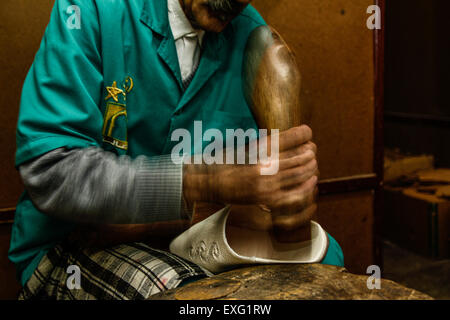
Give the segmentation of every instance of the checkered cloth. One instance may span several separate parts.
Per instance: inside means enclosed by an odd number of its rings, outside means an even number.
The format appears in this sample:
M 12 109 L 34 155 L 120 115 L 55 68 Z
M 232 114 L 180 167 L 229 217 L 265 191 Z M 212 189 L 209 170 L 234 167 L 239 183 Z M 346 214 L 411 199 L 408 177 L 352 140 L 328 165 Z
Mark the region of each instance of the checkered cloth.
M 182 283 L 212 275 L 210 272 L 192 263 L 173 254 L 160 250 L 153 249 L 142 243 L 131 243 L 116 246 L 106 249 L 78 248 L 69 244 L 58 245 L 50 251 L 41 261 L 38 267 L 19 295 L 20 300 L 36 299 L 53 300 L 90 300 L 94 299 L 107 300 L 124 300 L 145 299 L 154 294 L 178 287 Z M 80 270 L 80 281 L 81 289 L 68 289 L 67 280 L 74 274 L 67 269 L 72 265 L 78 266 Z

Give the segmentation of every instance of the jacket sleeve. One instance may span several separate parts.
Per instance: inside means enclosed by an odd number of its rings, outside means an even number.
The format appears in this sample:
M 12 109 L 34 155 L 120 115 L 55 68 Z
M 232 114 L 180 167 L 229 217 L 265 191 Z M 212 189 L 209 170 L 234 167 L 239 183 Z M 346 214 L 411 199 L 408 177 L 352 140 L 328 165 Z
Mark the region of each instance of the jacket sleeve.
M 47 152 L 61 147 L 72 148 L 81 148 L 93 146 L 100 146 L 102 142 L 102 133 L 103 117 L 100 107 L 104 99 L 103 94 L 103 78 L 100 31 L 96 6 L 94 1 L 74 0 L 56 0 L 51 17 L 40 46 L 23 86 L 16 134 L 17 146 L 15 163 L 16 167 Z M 71 19 L 79 19 L 80 25 L 71 25 Z
M 141 156 L 133 160 L 127 156 L 117 156 L 100 148 L 91 147 L 82 149 L 70 149 L 60 148 L 49 152 L 40 157 L 20 166 L 19 170 L 26 189 L 36 207 L 43 212 L 59 219 L 80 223 L 131 224 L 141 224 L 162 221 L 171 221 L 189 218 L 189 212 L 183 207 L 182 188 L 182 164 L 174 164 L 169 156 L 150 157 Z

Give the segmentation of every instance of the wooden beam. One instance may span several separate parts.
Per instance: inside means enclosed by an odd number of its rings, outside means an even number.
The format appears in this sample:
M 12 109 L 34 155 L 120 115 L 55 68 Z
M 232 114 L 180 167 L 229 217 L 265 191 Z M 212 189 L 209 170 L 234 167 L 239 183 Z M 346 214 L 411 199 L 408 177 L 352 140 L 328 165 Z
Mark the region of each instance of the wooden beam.
M 378 179 L 376 173 L 369 173 L 371 174 L 366 174 L 330 179 L 321 180 L 319 183 L 319 193 L 322 195 L 344 193 L 361 191 L 366 190 L 371 190 L 376 188 L 378 183 Z
M 375 73 L 374 94 L 375 120 L 374 129 L 374 171 L 376 174 L 376 184 L 374 198 L 374 233 L 375 237 L 374 252 L 375 260 L 379 267 L 383 269 L 382 238 L 382 225 L 383 203 L 384 151 L 384 111 L 385 63 L 385 28 L 386 0 L 376 0 L 376 4 L 381 8 L 381 30 L 374 30 L 374 63 Z

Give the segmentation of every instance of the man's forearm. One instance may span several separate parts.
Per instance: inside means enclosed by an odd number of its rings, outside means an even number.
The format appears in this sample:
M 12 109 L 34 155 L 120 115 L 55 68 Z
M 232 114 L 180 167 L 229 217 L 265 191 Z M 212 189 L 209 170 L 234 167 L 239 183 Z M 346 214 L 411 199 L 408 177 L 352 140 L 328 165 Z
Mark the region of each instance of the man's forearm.
M 183 194 L 189 208 L 192 208 L 194 201 L 215 202 L 219 199 L 216 199 L 216 193 L 214 189 L 215 184 L 213 180 L 215 177 L 213 173 L 214 169 L 214 166 L 210 166 L 203 164 L 184 164 L 183 171 Z
M 134 224 L 149 223 L 161 221 L 173 221 L 187 218 L 183 209 L 182 190 L 182 175 L 183 167 L 172 162 L 169 155 L 151 158 L 142 156 L 134 160 L 127 156 L 118 157 L 112 153 L 98 148 L 77 149 L 69 150 L 61 148 L 52 151 L 34 160 L 19 167 L 21 176 L 27 190 L 34 204 L 43 212 L 60 219 L 81 223 L 108 224 Z

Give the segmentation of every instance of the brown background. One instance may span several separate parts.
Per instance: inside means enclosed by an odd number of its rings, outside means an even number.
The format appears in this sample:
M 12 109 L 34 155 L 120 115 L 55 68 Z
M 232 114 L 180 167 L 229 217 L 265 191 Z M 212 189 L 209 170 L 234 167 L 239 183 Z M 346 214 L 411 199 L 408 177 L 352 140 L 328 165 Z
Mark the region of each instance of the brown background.
M 40 43 L 50 12 L 53 1 L 49 0 L 30 1 L 24 0 L 1 0 L 0 5 L 0 41 L 1 45 L 0 58 L 0 83 L 2 90 L 0 97 L 0 143 L 2 147 L 0 151 L 1 166 L 0 173 L 0 209 L 15 207 L 19 195 L 22 189 L 17 173 L 13 168 L 15 148 L 15 130 L 21 90 L 25 77 Z
M 311 110 L 311 123 L 319 149 L 319 161 L 324 193 L 329 189 L 335 194 L 321 196 L 318 221 L 336 238 L 343 248 L 347 267 L 354 272 L 364 273 L 367 267 L 375 262 L 374 223 L 374 202 L 373 183 L 347 188 L 345 181 L 350 180 L 360 181 L 360 175 L 375 177 L 374 155 L 374 77 L 373 32 L 366 29 L 366 8 L 374 2 L 366 0 L 254 0 L 254 4 L 266 20 L 280 32 L 296 53 L 303 77 L 302 100 Z M 0 97 L 0 162 L 0 298 L 13 297 L 17 289 L 13 279 L 13 269 L 6 259 L 6 254 L 9 243 L 10 220 L 22 187 L 14 167 L 15 132 L 21 87 L 39 45 L 54 0 L 1 0 L 0 5 L 0 83 L 2 90 Z
M 23 188 L 17 172 L 14 167 L 15 139 L 15 131 L 21 90 L 25 77 L 40 43 L 44 31 L 49 18 L 53 0 L 41 0 L 37 1 L 21 0 L 1 0 L 0 5 L 0 87 L 2 88 L 0 96 L 0 152 L 0 299 L 14 298 L 19 286 L 15 280 L 15 273 L 13 265 L 7 259 L 7 252 L 9 245 L 11 222 L 18 198 Z
M 449 39 L 450 21 L 448 14 L 450 10 L 450 1 L 432 0 L 415 1 L 414 6 L 407 0 L 387 1 L 386 23 L 389 30 L 386 37 L 386 62 L 390 67 L 386 69 L 386 106 L 385 121 L 386 125 L 385 140 L 386 146 L 392 148 L 399 148 L 403 153 L 424 154 L 430 154 L 434 155 L 437 167 L 450 167 L 450 113 L 449 98 L 450 72 L 450 43 Z

